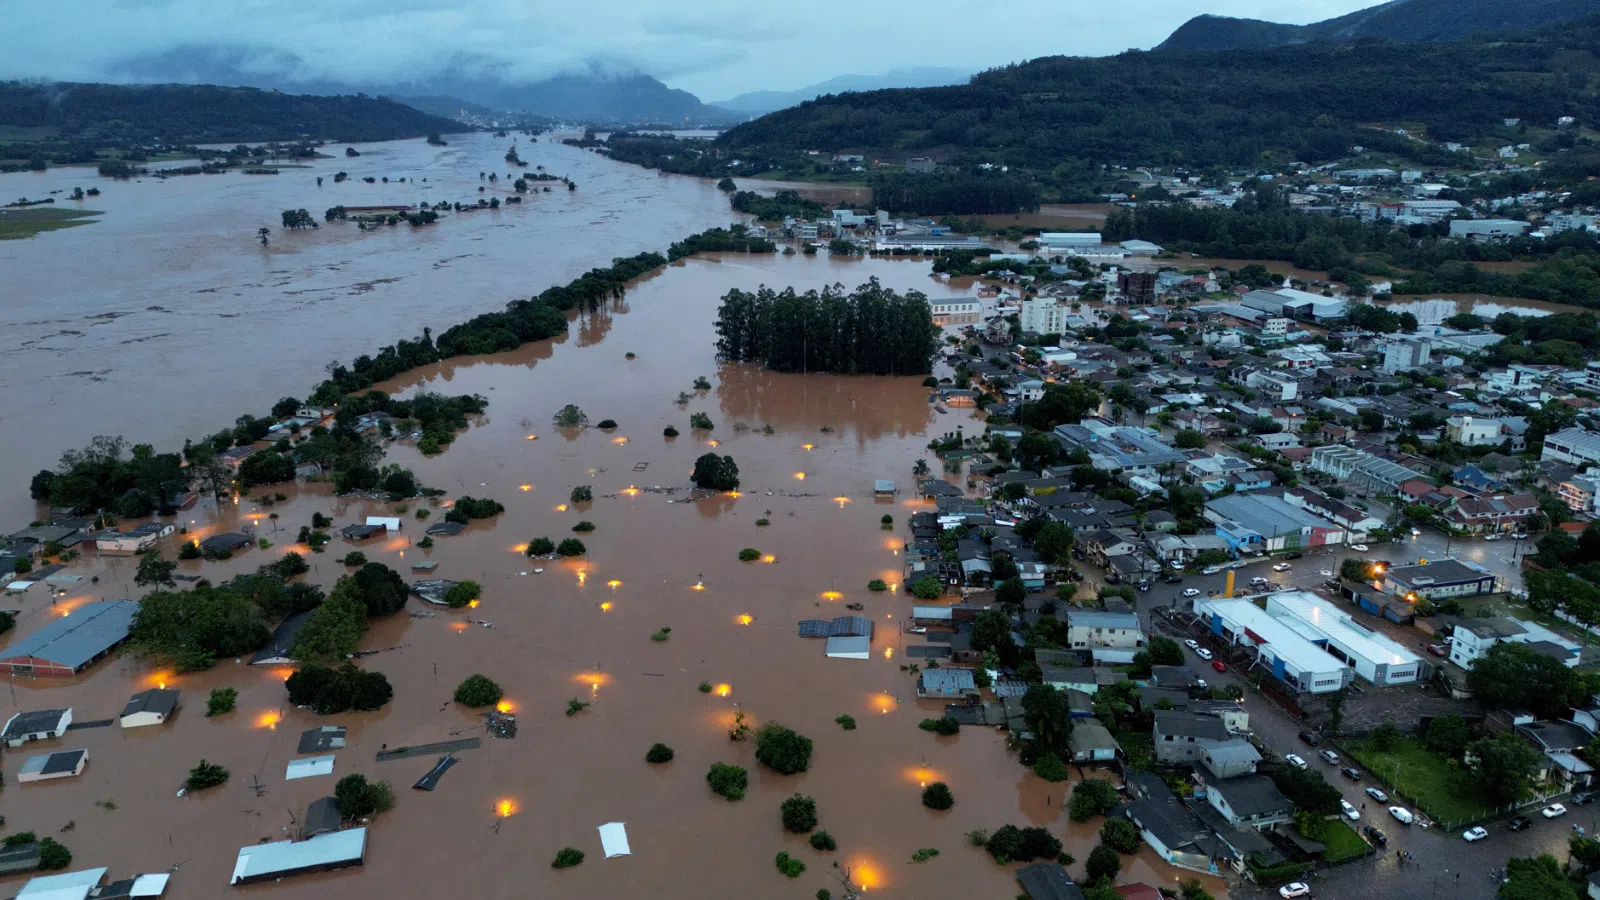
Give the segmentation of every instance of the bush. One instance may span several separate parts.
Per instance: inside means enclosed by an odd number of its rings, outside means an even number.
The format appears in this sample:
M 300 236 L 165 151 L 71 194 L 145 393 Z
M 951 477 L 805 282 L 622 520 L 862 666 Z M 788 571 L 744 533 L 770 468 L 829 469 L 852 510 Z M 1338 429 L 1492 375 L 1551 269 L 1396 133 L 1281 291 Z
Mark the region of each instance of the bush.
M 944 585 L 934 576 L 925 575 L 913 582 L 910 587 L 911 592 L 917 599 L 930 600 L 939 598 L 944 592 Z
M 758 518 L 755 522 L 756 527 L 766 527 L 770 525 L 770 520 L 766 518 Z
M 756 757 L 758 761 L 781 774 L 790 775 L 807 770 L 813 745 L 811 740 L 776 722 L 767 722 L 758 729 Z
M 238 692 L 235 688 L 213 688 L 208 698 L 206 717 L 211 717 L 234 711 Z
M 553 541 L 547 537 L 540 537 L 532 540 L 528 543 L 526 553 L 528 557 L 547 556 L 555 552 L 556 546 Z
M 810 837 L 809 841 L 812 847 L 820 851 L 833 851 L 837 850 L 837 842 L 827 831 L 823 830 L 814 832 Z
M 1108 782 L 1101 779 L 1085 779 L 1074 786 L 1068 805 L 1069 818 L 1077 822 L 1084 822 L 1095 816 L 1106 814 L 1118 804 L 1119 800 L 1115 787 Z
M 581 427 L 587 425 L 588 420 L 586 415 L 577 405 L 569 404 L 559 410 L 552 418 L 552 424 L 559 428 L 568 428 Z
M 551 864 L 552 868 L 561 869 L 576 866 L 584 860 L 585 856 L 583 851 L 570 847 L 566 847 L 559 851 Z
M 697 412 L 690 415 L 690 428 L 697 430 L 714 430 L 714 424 L 709 415 L 703 412 Z
M 600 429 L 615 429 L 619 426 L 615 420 L 607 418 L 600 421 L 596 427 Z
M 1034 774 L 1050 783 L 1057 783 L 1067 780 L 1070 776 L 1068 769 L 1061 759 L 1055 753 L 1047 752 L 1039 757 L 1031 768 Z
M 590 703 L 576 698 L 571 698 L 568 702 L 566 710 L 566 716 L 571 717 L 576 715 L 589 707 Z
M 567 538 L 562 540 L 556 548 L 556 553 L 561 556 L 566 557 L 574 557 L 586 554 L 586 548 L 582 541 L 575 538 Z
M 190 560 L 202 558 L 203 554 L 197 541 L 192 540 L 183 544 L 180 549 L 177 557 L 182 560 Z
M 697 689 L 700 693 L 711 693 L 713 686 L 709 681 L 703 681 L 698 684 Z
M 487 498 L 480 499 L 464 495 L 455 501 L 444 517 L 447 522 L 465 525 L 472 520 L 491 518 L 504 512 L 504 506 L 497 501 Z
M 1101 842 L 1122 854 L 1132 854 L 1136 852 L 1141 842 L 1140 834 L 1137 828 L 1131 821 L 1121 818 L 1109 818 L 1099 831 Z
M 817 824 L 816 804 L 813 798 L 796 793 L 782 803 L 781 810 L 782 823 L 787 830 L 794 833 L 805 833 L 814 829 Z
M 185 783 L 186 790 L 199 790 L 213 787 L 223 784 L 229 779 L 230 773 L 222 766 L 208 763 L 204 758 L 199 764 L 190 771 Z
M 588 533 L 594 531 L 597 527 L 591 522 L 586 520 L 582 520 L 572 527 L 572 531 L 580 533 Z
M 803 861 L 789 856 L 786 851 L 780 851 L 776 858 L 776 864 L 779 871 L 789 878 L 796 878 L 805 871 L 806 866 Z
M 743 562 L 757 561 L 760 557 L 761 553 L 758 549 L 746 547 L 740 550 L 738 554 L 739 560 Z
M 679 431 L 673 426 L 669 425 L 664 428 L 663 435 L 668 438 L 674 438 L 679 436 Z
M 392 808 L 394 799 L 391 785 L 386 781 L 371 782 L 362 774 L 351 774 L 343 777 L 337 782 L 334 791 L 343 818 L 347 820 L 358 820 Z
M 655 642 L 664 642 L 670 639 L 671 627 L 663 627 L 652 633 L 650 639 Z
M 657 764 L 669 762 L 674 758 L 675 754 L 672 749 L 663 743 L 658 742 L 652 745 L 647 752 L 646 759 L 647 763 Z
M 855 730 L 857 726 L 856 720 L 851 716 L 847 714 L 836 717 L 835 722 L 841 726 L 843 730 Z
M 574 487 L 570 493 L 570 501 L 574 503 L 592 502 L 593 498 L 592 486 L 583 485 Z
M 952 736 L 959 732 L 959 721 L 950 715 L 935 719 L 923 719 L 918 726 L 923 730 L 933 732 L 945 736 Z
M 481 590 L 480 586 L 477 582 L 468 580 L 458 583 L 450 588 L 444 598 L 445 604 L 451 608 L 462 608 L 468 606 L 471 602 L 480 598 Z
M 53 871 L 67 868 L 71 863 L 73 858 L 69 849 L 49 836 L 38 840 L 39 862 L 39 870 Z
M 1121 862 L 1120 857 L 1116 850 L 1103 843 L 1096 846 L 1090 853 L 1086 861 L 1086 876 L 1092 882 L 1103 878 L 1114 879 L 1121 869 Z
M 480 674 L 474 674 L 459 684 L 454 693 L 454 701 L 471 708 L 476 708 L 496 704 L 503 696 L 503 690 L 496 682 Z
M 867 587 L 869 591 L 876 592 L 882 592 L 888 589 L 887 583 L 882 579 L 873 579 L 868 582 Z
M 739 766 L 721 763 L 713 763 L 708 771 L 706 778 L 712 791 L 731 802 L 742 799 L 748 784 L 748 771 Z
M 939 851 L 935 848 L 921 848 L 912 855 L 912 862 L 921 862 L 940 855 Z
M 952 808 L 954 800 L 952 792 L 946 783 L 937 781 L 926 786 L 922 793 L 922 803 L 927 808 L 940 811 Z
M 358 551 L 351 551 L 337 561 L 346 567 L 356 567 L 365 565 L 368 561 L 364 552 Z

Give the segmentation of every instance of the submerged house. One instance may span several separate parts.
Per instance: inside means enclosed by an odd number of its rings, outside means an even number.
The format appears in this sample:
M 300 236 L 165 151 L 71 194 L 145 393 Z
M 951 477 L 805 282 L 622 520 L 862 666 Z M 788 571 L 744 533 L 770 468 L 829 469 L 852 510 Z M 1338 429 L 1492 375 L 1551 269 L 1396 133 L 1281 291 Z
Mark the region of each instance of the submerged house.
M 301 841 L 282 841 L 245 846 L 239 851 L 229 884 L 237 885 L 282 878 L 288 876 L 364 865 L 366 830 L 365 826 L 320 835 Z

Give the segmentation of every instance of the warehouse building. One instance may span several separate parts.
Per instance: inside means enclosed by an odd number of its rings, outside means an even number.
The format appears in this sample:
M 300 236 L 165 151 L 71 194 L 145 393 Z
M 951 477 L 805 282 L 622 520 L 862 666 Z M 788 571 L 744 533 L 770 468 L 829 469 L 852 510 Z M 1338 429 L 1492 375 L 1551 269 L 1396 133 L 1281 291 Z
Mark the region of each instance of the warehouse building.
M 287 876 L 357 866 L 364 864 L 366 828 L 360 827 L 324 834 L 303 841 L 284 841 L 250 845 L 240 849 L 230 883 L 236 885 L 281 878 Z
M 1421 674 L 1422 661 L 1419 656 L 1385 635 L 1372 631 L 1353 621 L 1351 616 L 1333 604 L 1312 593 L 1304 591 L 1286 591 L 1268 595 L 1266 613 L 1287 625 L 1340 661 L 1354 668 L 1357 675 L 1379 686 L 1415 683 Z
M 1214 635 L 1236 646 L 1256 649 L 1257 664 L 1295 691 L 1301 693 L 1330 693 L 1340 690 L 1353 680 L 1354 670 L 1284 622 L 1268 614 L 1247 599 L 1196 599 L 1195 614 Z
M 1392 567 L 1384 575 L 1384 589 L 1395 597 L 1411 600 L 1418 598 L 1432 599 L 1471 596 L 1494 593 L 1496 588 L 1496 578 L 1491 572 L 1472 562 L 1447 558 L 1412 565 Z
M 8 667 L 12 674 L 69 676 L 80 672 L 127 640 L 138 604 L 131 599 L 83 604 L 0 652 L 0 667 Z

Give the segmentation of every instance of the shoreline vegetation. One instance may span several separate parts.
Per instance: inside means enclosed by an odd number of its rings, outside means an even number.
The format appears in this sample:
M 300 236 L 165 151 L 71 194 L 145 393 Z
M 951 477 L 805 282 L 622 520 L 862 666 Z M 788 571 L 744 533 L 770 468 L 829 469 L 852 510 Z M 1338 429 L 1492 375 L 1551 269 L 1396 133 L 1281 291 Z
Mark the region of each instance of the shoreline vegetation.
M 13 209 L 0 209 L 0 240 L 13 240 L 31 238 L 37 234 L 84 225 L 94 224 L 103 211 L 30 207 Z
M 425 492 L 408 470 L 382 463 L 385 450 L 369 435 L 414 435 L 423 454 L 442 452 L 473 416 L 486 410 L 487 399 L 475 396 L 450 397 L 424 392 L 407 401 L 394 400 L 371 386 L 418 368 L 459 356 L 492 354 L 568 333 L 567 312 L 582 308 L 594 310 L 607 300 L 623 296 L 630 282 L 671 262 L 703 252 L 776 253 L 773 242 L 744 236 L 742 227 L 709 229 L 672 244 L 666 255 L 652 251 L 615 259 L 610 267 L 592 269 L 565 285 L 553 286 L 532 297 L 509 302 L 503 311 L 486 312 L 435 334 L 427 327 L 418 338 L 400 340 L 346 364 L 334 364 L 305 401 L 288 396 L 275 403 L 268 416 L 241 415 L 232 426 L 203 439 L 186 441 L 181 454 L 155 452 L 151 444 L 129 446 L 122 438 L 97 438 L 87 449 L 66 451 L 57 470 L 42 470 L 31 479 L 30 494 L 35 501 L 76 510 L 102 510 L 127 518 L 171 512 L 178 497 L 191 487 L 221 497 L 238 483 L 241 490 L 295 480 L 297 466 L 312 466 L 334 483 L 337 492 L 380 491 L 397 500 Z M 251 450 L 236 474 L 225 463 L 224 453 Z M 336 408 L 332 427 L 315 424 L 303 429 L 295 420 L 319 421 Z M 273 434 L 281 435 L 269 447 L 254 449 Z M 290 427 L 274 431 L 274 426 L 287 420 Z
M 928 375 L 932 370 L 932 363 L 939 346 L 941 329 L 935 324 L 926 296 L 917 290 L 900 294 L 872 279 L 848 293 L 840 284 L 799 294 L 791 287 L 780 292 L 764 286 L 753 292 L 734 289 L 724 295 L 715 324 L 718 358 L 724 361 L 758 363 L 773 371 L 887 375 Z

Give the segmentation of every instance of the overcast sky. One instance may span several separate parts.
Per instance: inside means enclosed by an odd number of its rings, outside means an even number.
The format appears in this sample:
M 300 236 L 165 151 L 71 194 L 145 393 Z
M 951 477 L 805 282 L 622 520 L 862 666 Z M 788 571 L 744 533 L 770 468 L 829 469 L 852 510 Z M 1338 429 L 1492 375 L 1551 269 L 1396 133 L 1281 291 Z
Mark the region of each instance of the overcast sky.
M 0 4 L 0 76 L 84 80 L 126 80 L 124 61 L 186 45 L 221 45 L 281 60 L 291 53 L 305 79 L 384 84 L 443 67 L 453 55 L 503 64 L 515 76 L 532 79 L 588 62 L 636 68 L 711 101 L 752 90 L 799 88 L 839 74 L 874 74 L 909 65 L 981 69 L 1045 55 L 1102 55 L 1155 45 L 1189 17 L 1206 12 L 1301 24 L 1347 13 L 1379 0 L 1014 0 L 996 4 L 934 0 L 912 3 L 815 0 L 805 3 L 764 3 L 757 0 L 582 0 L 69 0 L 3 0 Z

